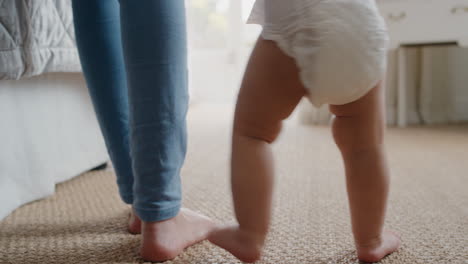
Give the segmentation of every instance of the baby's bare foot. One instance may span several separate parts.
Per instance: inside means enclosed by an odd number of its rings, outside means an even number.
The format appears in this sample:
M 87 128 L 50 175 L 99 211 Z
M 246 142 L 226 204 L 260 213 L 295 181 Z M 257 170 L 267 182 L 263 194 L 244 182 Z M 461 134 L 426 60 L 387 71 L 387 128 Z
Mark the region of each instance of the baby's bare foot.
M 132 209 L 130 213 L 129 220 L 127 228 L 128 232 L 132 234 L 140 234 L 141 232 L 141 221 L 139 217 L 136 214 L 133 208 Z
M 158 222 L 142 222 L 142 236 L 141 255 L 144 260 L 149 261 L 156 262 L 169 260 L 174 258 L 182 252 L 186 248 L 207 238 L 209 234 L 213 229 L 214 225 L 211 219 L 187 209 L 181 209 L 178 215 L 170 219 Z
M 370 243 L 365 245 L 357 245 L 357 251 L 358 259 L 365 262 L 377 262 L 386 256 L 398 250 L 401 242 L 399 235 L 398 235 L 392 231 L 385 230 L 381 237 Z
M 254 233 L 242 230 L 237 226 L 229 226 L 227 227 L 220 227 L 218 228 L 210 234 L 209 240 L 216 245 L 226 250 L 232 254 L 240 260 L 244 262 L 251 263 L 256 261 L 260 259 L 264 241 L 264 237 L 254 234 Z

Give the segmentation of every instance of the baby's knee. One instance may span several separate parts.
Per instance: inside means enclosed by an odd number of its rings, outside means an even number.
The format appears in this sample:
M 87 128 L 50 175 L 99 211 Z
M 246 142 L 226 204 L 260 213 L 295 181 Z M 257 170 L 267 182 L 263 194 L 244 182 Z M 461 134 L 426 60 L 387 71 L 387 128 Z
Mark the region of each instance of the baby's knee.
M 280 133 L 282 125 L 281 121 L 277 122 L 257 121 L 257 122 L 246 120 L 236 120 L 234 127 L 234 134 L 236 135 L 243 136 L 263 141 L 270 143 L 274 142 L 278 137 Z
M 383 143 L 383 126 L 365 118 L 348 116 L 336 116 L 333 121 L 332 127 L 332 131 L 335 142 L 341 151 L 352 152 L 373 148 Z
M 349 134 L 347 130 L 349 130 L 349 125 L 347 121 L 341 117 L 339 117 L 335 116 L 332 123 L 332 134 L 335 142 L 337 146 L 341 149 L 347 147 L 352 141 L 352 135 Z

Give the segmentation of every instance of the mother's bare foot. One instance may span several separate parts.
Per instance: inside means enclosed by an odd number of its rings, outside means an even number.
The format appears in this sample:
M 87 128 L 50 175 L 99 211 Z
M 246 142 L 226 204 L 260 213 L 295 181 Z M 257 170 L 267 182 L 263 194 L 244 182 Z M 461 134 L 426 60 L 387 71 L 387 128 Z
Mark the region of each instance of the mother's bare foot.
M 136 215 L 135 211 L 132 207 L 130 214 L 127 229 L 129 233 L 134 234 L 140 234 L 141 232 L 141 222 L 140 218 Z
M 359 261 L 370 262 L 377 262 L 386 256 L 398 250 L 401 243 L 399 235 L 389 230 L 383 231 L 382 236 L 371 243 L 366 245 L 357 245 L 357 253 Z
M 242 230 L 237 226 L 230 226 L 226 227 L 221 227 L 211 233 L 209 239 L 212 243 L 226 250 L 232 254 L 240 260 L 244 262 L 251 263 L 256 261 L 260 259 L 264 241 L 264 236 L 260 236 L 250 232 Z
M 174 258 L 182 252 L 186 248 L 207 238 L 214 227 L 213 222 L 207 217 L 187 209 L 184 208 L 180 210 L 178 215 L 173 218 L 167 220 L 156 222 L 142 222 L 141 229 L 142 233 L 141 256 L 144 260 L 156 262 L 169 260 Z

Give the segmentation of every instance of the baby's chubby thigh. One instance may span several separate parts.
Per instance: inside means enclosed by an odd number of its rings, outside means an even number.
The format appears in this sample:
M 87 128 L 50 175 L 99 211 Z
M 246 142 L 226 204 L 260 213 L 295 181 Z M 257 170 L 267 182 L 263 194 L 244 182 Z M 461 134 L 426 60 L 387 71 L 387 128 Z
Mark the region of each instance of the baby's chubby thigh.
M 260 37 L 249 61 L 247 68 L 238 97 L 235 114 L 234 127 L 234 134 L 257 139 L 270 143 L 276 139 L 281 131 L 282 121 L 288 118 L 304 95 L 305 91 L 298 77 L 298 70 L 294 62 L 294 60 L 281 51 L 274 41 L 270 41 Z

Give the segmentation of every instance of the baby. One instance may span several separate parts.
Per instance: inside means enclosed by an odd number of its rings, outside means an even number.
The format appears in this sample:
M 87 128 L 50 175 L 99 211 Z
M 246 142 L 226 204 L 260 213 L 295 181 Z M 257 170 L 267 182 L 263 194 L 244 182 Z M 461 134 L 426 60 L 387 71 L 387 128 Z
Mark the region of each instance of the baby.
M 244 262 L 253 262 L 260 259 L 270 221 L 274 170 L 271 146 L 280 132 L 282 123 L 293 111 L 304 95 L 316 106 L 329 103 L 329 109 L 335 116 L 332 127 L 333 136 L 344 160 L 353 234 L 359 261 L 376 262 L 399 248 L 400 236 L 383 228 L 389 187 L 389 177 L 384 144 L 385 118 L 383 81 L 386 69 L 386 52 L 388 37 L 384 20 L 379 14 L 374 0 L 257 0 L 248 22 L 263 25 L 263 30 L 250 59 L 239 94 L 235 114 L 232 144 L 231 179 L 235 213 L 239 225 L 220 227 L 210 235 L 210 241 L 228 251 Z

